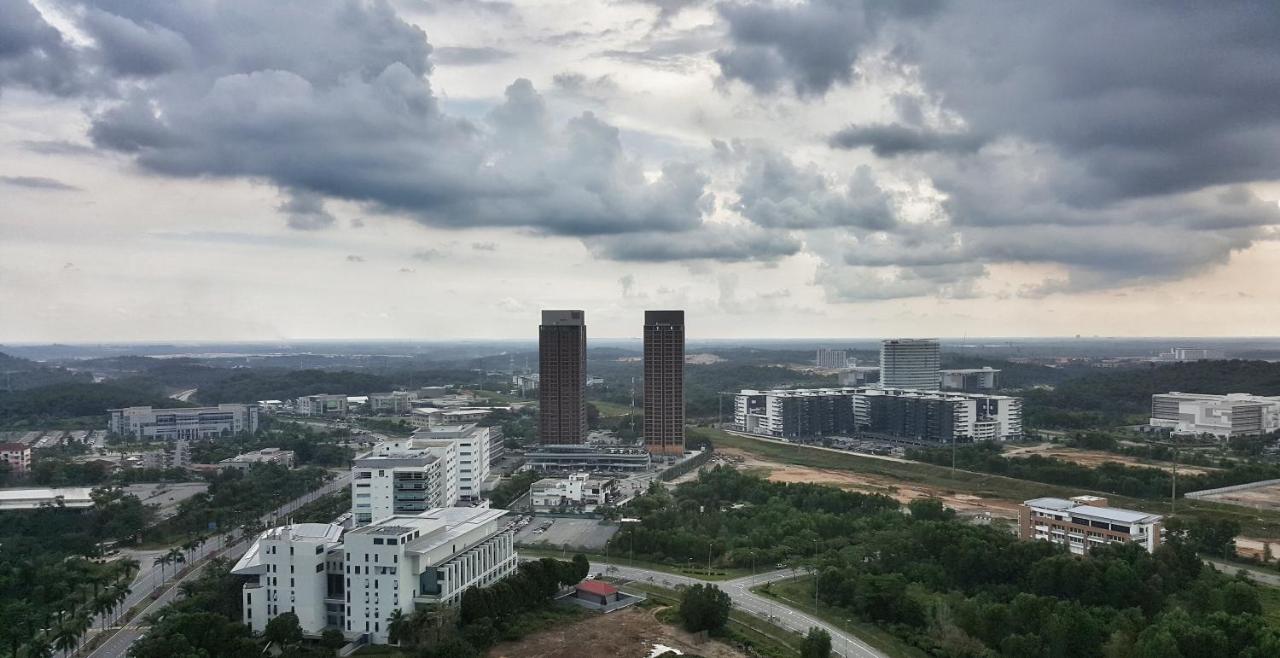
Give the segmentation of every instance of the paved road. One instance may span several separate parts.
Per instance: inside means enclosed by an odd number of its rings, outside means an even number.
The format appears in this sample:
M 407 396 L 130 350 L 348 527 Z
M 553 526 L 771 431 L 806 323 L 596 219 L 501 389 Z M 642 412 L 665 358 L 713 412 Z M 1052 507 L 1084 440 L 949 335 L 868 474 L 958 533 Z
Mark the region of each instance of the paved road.
M 690 585 L 708 582 L 717 586 L 728 594 L 737 608 L 755 616 L 766 619 L 783 628 L 804 635 L 812 627 L 822 628 L 831 635 L 833 654 L 844 658 L 886 658 L 886 656 L 859 638 L 831 624 L 750 591 L 752 587 L 766 583 L 802 575 L 802 571 L 792 569 L 772 571 L 725 581 L 707 581 L 682 575 L 637 568 L 614 563 L 591 562 L 591 573 L 598 573 L 670 587 L 677 585 Z
M 140 603 L 163 584 L 167 587 L 158 598 L 124 627 L 108 626 L 108 632 L 116 631 L 109 640 L 89 654 L 87 658 L 120 658 L 126 655 L 129 649 L 145 632 L 145 617 L 161 609 L 179 594 L 173 579 L 174 568 L 165 568 L 162 579 L 161 569 L 150 562 L 142 562 L 140 572 L 131 586 L 131 591 L 125 603 L 119 610 L 123 612 Z M 224 534 L 211 536 L 203 546 L 194 553 L 189 564 L 196 566 L 178 582 L 184 582 L 198 575 L 213 555 L 218 554 L 237 560 L 248 548 L 250 542 L 241 537 L 233 538 Z M 348 471 L 313 491 L 261 516 L 259 520 L 269 528 L 285 520 L 289 514 L 320 497 L 347 487 L 352 479 Z M 98 616 L 94 621 L 94 626 L 101 629 L 102 619 Z M 114 619 L 109 619 L 108 624 L 114 623 Z
M 1219 571 L 1233 575 L 1239 571 L 1244 571 L 1246 576 L 1258 583 L 1268 586 L 1275 587 L 1280 587 L 1280 574 L 1270 572 L 1266 572 L 1259 569 L 1237 564 L 1209 558 L 1204 558 L 1204 562 Z

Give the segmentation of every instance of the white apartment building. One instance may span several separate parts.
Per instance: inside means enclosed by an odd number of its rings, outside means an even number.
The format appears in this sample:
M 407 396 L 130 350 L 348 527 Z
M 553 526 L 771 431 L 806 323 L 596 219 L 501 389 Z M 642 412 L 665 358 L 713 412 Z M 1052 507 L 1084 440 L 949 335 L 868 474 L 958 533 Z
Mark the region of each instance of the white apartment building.
M 583 511 L 592 511 L 598 506 L 607 504 L 610 499 L 613 481 L 608 479 L 593 479 L 586 473 L 577 473 L 565 478 L 547 478 L 536 481 L 531 485 L 529 493 L 531 506 L 534 512 L 550 512 L 568 508 Z
M 940 344 L 938 339 L 891 339 L 882 341 L 880 357 L 880 384 L 887 388 L 896 388 L 934 390 L 940 387 Z
M 393 516 L 343 534 L 341 526 L 328 524 L 295 524 L 265 531 L 235 566 L 231 573 L 252 578 L 242 587 L 245 623 L 258 633 L 277 615 L 294 611 L 306 635 L 317 636 L 328 628 L 338 629 L 352 641 L 365 635 L 372 644 L 388 643 L 388 619 L 396 609 L 408 614 L 421 605 L 456 605 L 467 587 L 491 585 L 515 571 L 518 563 L 510 524 L 502 520 L 507 510 L 451 507 L 428 510 L 414 515 Z
M 1251 436 L 1280 431 L 1280 396 L 1268 397 L 1239 393 L 1220 395 L 1172 392 L 1153 395 L 1150 425 L 1169 429 L 1177 433 L 1199 435 L 1209 434 L 1224 439 L 1242 436 Z
M 413 435 L 413 441 L 428 440 L 454 441 L 457 445 L 458 465 L 458 498 L 463 501 L 480 501 L 485 481 L 490 475 L 490 429 L 472 424 L 458 424 L 454 425 L 440 425 L 418 429 Z
M 1044 540 L 1068 546 L 1072 553 L 1082 555 L 1091 549 L 1110 543 L 1137 543 L 1152 553 L 1161 543 L 1162 516 L 1128 509 L 1107 507 L 1107 499 L 1095 496 L 1077 496 L 1070 499 L 1048 497 L 1025 501 L 1019 509 L 1020 538 Z
M 815 364 L 818 368 L 835 369 L 844 369 L 850 365 L 846 350 L 839 350 L 827 348 L 818 348 L 816 352 Z
M 450 440 L 404 439 L 377 444 L 369 454 L 353 460 L 352 511 L 355 523 L 364 525 L 398 514 L 418 513 L 428 509 L 453 506 L 459 501 L 459 443 Z
M 316 394 L 297 398 L 295 402 L 295 412 L 300 415 L 309 416 L 318 416 L 333 415 L 344 416 L 348 414 L 349 408 L 348 396 L 344 394 Z
M 222 404 L 215 407 L 156 409 L 146 406 L 109 410 L 109 430 L 114 433 L 141 439 L 170 440 L 193 440 L 213 438 L 241 433 L 255 433 L 259 426 L 259 410 L 256 405 L 236 404 Z

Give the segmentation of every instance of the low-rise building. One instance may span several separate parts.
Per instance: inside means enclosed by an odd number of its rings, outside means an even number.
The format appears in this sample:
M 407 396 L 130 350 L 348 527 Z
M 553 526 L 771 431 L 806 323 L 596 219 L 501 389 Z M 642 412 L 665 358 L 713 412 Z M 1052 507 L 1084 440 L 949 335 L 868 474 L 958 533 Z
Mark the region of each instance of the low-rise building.
M 1224 439 L 1242 436 L 1254 436 L 1280 430 L 1280 396 L 1269 397 L 1238 393 L 1220 395 L 1171 392 L 1152 395 L 1151 426 L 1168 429 L 1178 434 L 1211 435 Z
M 215 407 L 156 409 L 146 406 L 109 410 L 109 428 L 111 432 L 139 439 L 168 440 L 200 440 L 245 433 L 252 434 L 257 432 L 259 427 L 259 409 L 257 405 L 235 404 L 222 404 Z
M 1128 509 L 1107 507 L 1107 499 L 1095 496 L 1077 496 L 1070 499 L 1048 497 L 1029 500 L 1019 507 L 1019 534 L 1022 539 L 1040 539 L 1067 546 L 1072 553 L 1081 555 L 1096 547 L 1110 543 L 1136 543 L 1153 552 L 1161 543 L 1162 516 Z
M 0 511 L 32 510 L 44 507 L 61 507 L 75 509 L 91 508 L 94 504 L 91 495 L 93 487 L 61 487 L 59 488 L 14 488 L 0 489 Z
M 317 394 L 297 398 L 295 404 L 295 412 L 300 415 L 307 416 L 344 416 L 348 414 L 349 408 L 348 396 L 344 394 Z
M 17 442 L 10 442 L 8 443 L 0 443 L 0 461 L 7 465 L 10 472 L 16 474 L 24 474 L 30 470 L 32 458 L 31 453 L 31 449 L 29 445 Z
M 611 472 L 641 472 L 649 470 L 653 464 L 650 453 L 642 448 L 606 447 L 582 444 L 555 445 L 549 444 L 534 447 L 526 452 L 526 467 L 533 470 L 552 472 L 588 472 L 592 473 Z
M 137 465 L 142 468 L 161 469 L 186 468 L 191 465 L 191 454 L 189 442 L 185 440 L 179 440 L 167 445 L 162 449 L 140 453 Z
M 234 457 L 222 460 L 218 464 L 219 470 L 234 469 L 244 471 L 250 470 L 256 464 L 276 464 L 292 469 L 295 465 L 295 453 L 291 450 L 270 447 L 241 454 Z
M 586 473 L 577 473 L 565 478 L 547 478 L 539 480 L 532 484 L 529 492 L 530 504 L 534 512 L 578 511 L 589 512 L 602 505 L 608 504 L 611 500 L 613 479 L 592 478 Z
M 503 521 L 506 510 L 456 507 L 427 510 L 416 515 L 396 515 L 343 534 L 341 526 L 329 524 L 296 524 L 264 531 L 231 571 L 247 580 L 242 587 L 244 623 L 260 633 L 272 618 L 287 612 L 296 613 L 305 635 L 315 637 L 327 629 L 339 629 L 348 640 L 364 638 L 375 645 L 389 642 L 388 618 L 397 610 L 410 615 L 418 606 L 457 605 L 465 588 L 490 585 L 514 572 L 518 563 L 510 524 Z
M 838 372 L 838 379 L 840 387 L 859 387 L 871 384 L 878 383 L 880 379 L 880 368 L 877 366 L 856 366 L 844 369 Z
M 941 388 L 945 390 L 951 390 L 971 392 L 995 390 L 998 385 L 998 376 L 1001 371 L 990 367 L 972 369 L 949 369 L 941 370 Z
M 378 393 L 370 394 L 367 399 L 368 411 L 372 414 L 383 414 L 402 415 L 408 413 L 412 408 L 412 403 L 418 399 L 418 393 L 414 391 L 396 391 L 388 393 Z

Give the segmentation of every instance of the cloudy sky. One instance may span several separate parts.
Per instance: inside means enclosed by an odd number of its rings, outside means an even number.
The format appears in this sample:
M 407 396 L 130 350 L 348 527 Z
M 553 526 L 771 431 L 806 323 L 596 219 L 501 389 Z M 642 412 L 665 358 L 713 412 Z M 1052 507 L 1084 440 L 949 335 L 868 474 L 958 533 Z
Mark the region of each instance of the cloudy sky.
M 693 337 L 869 337 L 889 335 L 1277 335 L 1280 318 L 1280 3 L 1254 2 L 1085 2 L 574 0 L 240 0 L 0 0 L 0 341 L 248 340 L 290 338 L 491 338 L 531 336 L 541 307 L 584 308 L 594 336 L 637 336 L 643 308 L 687 308 Z

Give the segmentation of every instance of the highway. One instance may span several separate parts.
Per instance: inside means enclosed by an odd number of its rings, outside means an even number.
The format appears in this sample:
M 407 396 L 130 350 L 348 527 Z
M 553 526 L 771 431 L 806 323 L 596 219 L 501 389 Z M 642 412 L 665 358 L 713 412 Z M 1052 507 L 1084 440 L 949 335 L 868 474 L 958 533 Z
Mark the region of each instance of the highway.
M 803 575 L 801 571 L 790 569 L 773 571 L 725 581 L 706 581 L 688 576 L 627 566 L 621 564 L 592 561 L 591 572 L 669 587 L 677 585 L 714 584 L 729 595 L 735 607 L 750 614 L 770 621 L 780 627 L 804 635 L 811 627 L 818 627 L 829 633 L 832 639 L 832 654 L 844 658 L 886 658 L 885 654 L 875 649 L 859 638 L 831 624 L 750 591 L 752 587 L 766 583 Z
M 123 658 L 129 649 L 145 632 L 147 616 L 158 611 L 179 595 L 177 585 L 198 576 L 215 554 L 237 560 L 247 549 L 253 537 L 233 537 L 223 534 L 209 537 L 203 546 L 194 553 L 188 566 L 195 566 L 177 582 L 173 580 L 174 569 L 164 569 L 164 588 L 159 597 L 123 627 L 108 626 L 107 633 L 115 632 L 107 641 L 88 654 L 88 658 Z M 319 488 L 261 516 L 259 520 L 269 528 L 287 519 L 288 515 L 318 498 L 347 487 L 351 479 L 350 472 L 345 472 Z M 161 570 L 148 562 L 141 563 L 141 569 L 131 586 L 131 591 L 120 611 L 129 610 L 149 597 L 154 590 L 161 585 Z M 94 618 L 94 627 L 101 628 L 102 618 Z M 139 553 L 140 557 L 159 555 L 160 552 Z

